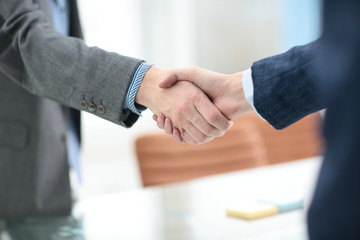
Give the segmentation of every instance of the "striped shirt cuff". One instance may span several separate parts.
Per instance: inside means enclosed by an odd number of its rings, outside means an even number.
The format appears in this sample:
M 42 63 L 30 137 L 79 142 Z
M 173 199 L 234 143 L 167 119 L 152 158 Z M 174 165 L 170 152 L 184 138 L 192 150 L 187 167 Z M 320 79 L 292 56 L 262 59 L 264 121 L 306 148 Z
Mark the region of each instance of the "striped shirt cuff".
M 135 105 L 135 97 L 138 91 L 140 85 L 143 79 L 145 74 L 147 70 L 153 65 L 145 62 L 142 62 L 137 69 L 130 85 L 127 93 L 124 105 L 124 108 L 126 108 L 139 115 L 141 115 L 142 110 L 138 109 Z

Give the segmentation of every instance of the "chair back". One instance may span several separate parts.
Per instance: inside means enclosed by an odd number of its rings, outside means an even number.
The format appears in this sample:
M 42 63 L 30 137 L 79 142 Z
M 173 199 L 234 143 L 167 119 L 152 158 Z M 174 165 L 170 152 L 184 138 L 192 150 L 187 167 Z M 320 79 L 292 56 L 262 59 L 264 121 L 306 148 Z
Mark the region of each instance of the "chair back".
M 175 142 L 172 137 L 164 134 L 148 134 L 141 136 L 137 139 L 135 144 L 142 180 L 144 186 L 156 185 L 187 180 L 199 177 L 260 166 L 266 164 L 266 159 L 264 156 L 264 151 L 261 138 L 254 125 L 250 123 L 231 129 L 222 137 L 201 145 L 195 146 Z
M 259 118 L 256 113 L 249 113 L 235 120 L 234 125 L 236 127 L 249 122 L 255 123 L 262 138 L 266 153 L 266 157 L 269 164 L 278 163 L 307 158 L 319 155 L 322 153 L 322 142 L 319 129 L 319 126 L 322 120 L 319 113 L 310 114 L 292 125 L 282 130 L 277 130 L 274 128 L 267 122 Z

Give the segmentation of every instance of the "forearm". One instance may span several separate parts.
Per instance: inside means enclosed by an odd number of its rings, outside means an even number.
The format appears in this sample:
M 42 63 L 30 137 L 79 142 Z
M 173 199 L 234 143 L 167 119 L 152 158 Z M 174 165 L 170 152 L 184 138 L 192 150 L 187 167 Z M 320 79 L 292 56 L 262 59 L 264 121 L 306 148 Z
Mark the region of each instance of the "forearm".
M 286 127 L 309 114 L 320 110 L 326 107 L 321 102 L 315 82 L 316 78 L 312 72 L 313 62 L 318 42 L 314 42 L 304 46 L 294 48 L 283 54 L 264 59 L 254 63 L 251 68 L 254 87 L 254 104 L 257 112 L 272 125 L 277 129 L 281 129 Z
M 30 1 L 14 1 L 3 2 L 0 11 L 1 16 L 4 20 L 0 37 L 2 43 L 8 43 L 0 48 L 0 69 L 7 77 L 34 94 L 54 100 L 62 104 L 78 109 L 88 111 L 113 122 L 129 127 L 133 121 L 126 122 L 126 118 L 137 119 L 132 114 L 123 109 L 123 103 L 134 72 L 141 61 L 105 51 L 96 47 L 92 48 L 86 46 L 82 40 L 63 36 L 54 31 L 44 13 L 37 9 L 37 6 Z M 97 111 L 80 104 L 84 100 L 89 104 L 100 105 L 104 106 L 106 111 Z

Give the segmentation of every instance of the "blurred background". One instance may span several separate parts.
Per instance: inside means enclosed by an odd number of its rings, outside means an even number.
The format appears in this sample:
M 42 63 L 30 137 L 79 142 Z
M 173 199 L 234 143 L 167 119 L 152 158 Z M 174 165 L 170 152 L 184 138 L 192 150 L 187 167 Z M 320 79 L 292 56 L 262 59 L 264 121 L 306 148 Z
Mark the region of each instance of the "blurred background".
M 109 51 L 142 59 L 166 69 L 196 65 L 224 73 L 232 73 L 244 70 L 250 67 L 253 62 L 262 58 L 286 51 L 293 46 L 307 43 L 318 38 L 320 31 L 320 0 L 101 0 L 101 6 L 97 0 L 79 0 L 80 10 L 87 45 L 97 46 Z M 126 129 L 83 112 L 83 142 L 82 161 L 84 176 L 84 181 L 81 196 L 87 198 L 121 191 L 137 189 L 141 187 L 140 175 L 134 149 L 134 142 L 137 137 L 146 133 L 160 132 L 151 118 L 152 114 L 148 109 L 132 129 Z

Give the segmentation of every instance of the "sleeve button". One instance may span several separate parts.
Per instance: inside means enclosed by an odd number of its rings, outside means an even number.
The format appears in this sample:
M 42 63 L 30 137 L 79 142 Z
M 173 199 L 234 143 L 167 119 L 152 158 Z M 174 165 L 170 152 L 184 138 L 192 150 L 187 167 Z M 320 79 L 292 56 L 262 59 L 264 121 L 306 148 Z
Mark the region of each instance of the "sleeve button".
M 90 112 L 95 112 L 97 108 L 95 104 L 94 103 L 90 103 L 89 102 L 88 109 Z
M 88 102 L 85 100 L 81 100 L 80 103 L 81 109 L 87 109 L 88 107 Z
M 106 110 L 106 108 L 102 105 L 98 105 L 97 108 L 97 112 L 102 115 L 105 114 Z

